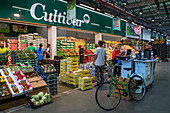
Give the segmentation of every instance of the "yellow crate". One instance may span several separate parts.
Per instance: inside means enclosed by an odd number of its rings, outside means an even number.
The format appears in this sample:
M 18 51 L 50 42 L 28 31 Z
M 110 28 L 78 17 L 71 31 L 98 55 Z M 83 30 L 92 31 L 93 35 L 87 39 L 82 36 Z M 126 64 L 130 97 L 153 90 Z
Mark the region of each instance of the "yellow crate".
M 78 89 L 83 90 L 81 91 L 87 90 L 92 88 L 92 85 L 85 87 L 78 87 Z
M 74 81 L 71 81 L 69 80 L 68 84 L 75 85 L 76 85 L 77 87 L 78 83 Z
M 87 86 L 92 85 L 92 82 L 83 83 L 79 82 L 78 85 L 81 86 Z
M 68 77 L 69 80 L 78 82 L 78 78 L 74 77 L 76 78 L 70 77 Z
M 73 77 L 78 78 L 80 76 L 76 74 L 70 74 L 69 77 Z
M 79 83 L 83 83 L 92 82 L 92 80 L 88 77 L 82 77 L 84 78 L 80 77 L 79 78 Z
M 97 79 L 93 76 L 89 76 L 93 82 L 94 81 Z

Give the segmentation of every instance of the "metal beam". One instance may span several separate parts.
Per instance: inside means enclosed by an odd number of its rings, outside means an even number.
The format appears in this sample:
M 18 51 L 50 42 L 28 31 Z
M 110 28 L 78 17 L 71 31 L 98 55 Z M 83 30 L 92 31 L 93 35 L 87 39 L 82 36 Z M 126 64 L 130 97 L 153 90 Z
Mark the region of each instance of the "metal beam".
M 130 9 L 135 10 L 133 9 L 138 9 L 146 7 L 148 4 L 138 7 L 129 8 Z M 169 0 L 163 2 L 159 2 L 160 4 L 165 2 L 169 2 Z M 149 4 L 151 5 L 155 5 L 155 3 L 151 3 L 153 4 Z M 126 7 L 127 9 L 128 7 L 128 6 L 127 4 Z M 140 3 L 144 2 L 142 1 L 140 2 L 138 3 Z M 132 3 L 131 5 L 133 5 Z
M 158 0 L 154 0 L 157 6 L 158 11 L 160 9 L 160 5 Z
M 149 11 L 147 12 L 143 12 L 143 15 L 150 14 L 151 13 L 152 14 L 157 12 L 155 11 Z M 164 10 L 159 10 L 160 13 L 166 11 Z M 170 8 L 168 9 L 166 10 L 170 10 Z
M 169 15 L 167 7 L 165 3 L 163 3 L 164 5 L 165 11 L 167 15 L 167 18 L 169 18 Z
M 153 17 L 164 16 L 167 14 L 165 13 L 163 14 L 158 14 L 145 16 L 143 17 L 148 18 Z

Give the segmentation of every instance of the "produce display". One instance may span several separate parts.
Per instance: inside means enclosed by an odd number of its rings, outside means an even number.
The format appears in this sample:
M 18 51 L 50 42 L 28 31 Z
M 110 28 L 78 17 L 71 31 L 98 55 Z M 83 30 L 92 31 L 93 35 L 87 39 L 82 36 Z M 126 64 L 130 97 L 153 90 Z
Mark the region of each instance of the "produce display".
M 24 73 L 27 79 L 30 78 L 34 77 L 39 76 L 37 72 L 35 71 L 31 71 L 33 72 L 26 72 Z
M 11 72 L 14 71 L 18 71 L 19 70 L 18 66 L 10 65 L 9 68 Z
M 56 70 L 53 64 L 49 65 L 43 65 L 41 66 L 44 70 L 45 73 L 49 73 L 56 72 Z
M 45 93 L 45 94 L 42 92 L 40 92 L 36 95 L 32 95 L 30 98 L 31 102 L 36 106 L 40 106 L 48 103 L 51 102 L 51 97 L 49 93 Z
M 15 52 L 20 59 L 27 59 L 28 58 L 26 54 L 25 55 L 24 51 L 23 51 L 17 50 L 19 51 L 15 51 Z
M 107 56 L 107 60 L 111 60 L 112 58 L 112 52 L 109 48 L 105 48 Z
M 14 79 L 17 81 L 20 86 L 23 86 L 20 88 L 24 91 L 32 90 L 33 89 L 28 81 L 25 76 L 21 71 L 20 69 L 19 71 L 17 71 L 13 72 Z
M 33 67 L 32 66 L 27 63 L 29 62 L 24 62 L 26 63 L 17 63 L 17 65 L 23 73 L 28 72 L 34 71 Z
M 33 51 L 27 50 L 25 52 L 30 59 L 33 59 L 37 57 L 35 54 L 36 53 L 31 52 Z
M 9 89 L 12 94 L 13 97 L 16 96 L 22 95 L 24 93 L 32 90 L 33 89 L 30 84 L 27 80 L 23 73 L 22 72 L 18 67 L 19 66 L 10 65 L 9 68 L 2 67 L 5 69 L 0 69 L 0 72 Z M 1 75 L 0 77 L 1 79 Z
M 7 76 L 7 74 L 5 75 L 4 73 L 5 71 L 1 69 L 0 68 L 0 72 L 2 76 L 3 76 L 6 83 L 10 91 L 11 92 L 13 97 L 17 96 L 22 94 L 23 92 L 21 89 L 21 87 L 15 80 L 12 76 L 10 71 L 8 68 L 7 71 L 9 72 Z
M 0 83 L 0 97 L 3 96 L 11 95 L 10 94 L 9 90 L 5 83 Z

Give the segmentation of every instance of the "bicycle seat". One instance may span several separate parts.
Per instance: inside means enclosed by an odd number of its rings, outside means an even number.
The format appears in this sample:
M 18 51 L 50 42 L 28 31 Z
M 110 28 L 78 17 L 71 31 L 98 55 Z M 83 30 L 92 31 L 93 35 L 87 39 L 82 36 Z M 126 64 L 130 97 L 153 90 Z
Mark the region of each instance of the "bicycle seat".
M 123 69 L 128 71 L 133 69 L 131 68 L 123 68 Z

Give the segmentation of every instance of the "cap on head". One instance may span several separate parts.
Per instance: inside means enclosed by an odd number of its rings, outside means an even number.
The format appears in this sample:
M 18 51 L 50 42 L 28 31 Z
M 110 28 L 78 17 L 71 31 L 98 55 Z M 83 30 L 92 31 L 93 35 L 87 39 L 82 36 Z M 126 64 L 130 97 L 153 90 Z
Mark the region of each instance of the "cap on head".
M 83 46 L 79 45 L 78 48 L 81 48 Z

